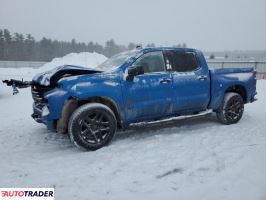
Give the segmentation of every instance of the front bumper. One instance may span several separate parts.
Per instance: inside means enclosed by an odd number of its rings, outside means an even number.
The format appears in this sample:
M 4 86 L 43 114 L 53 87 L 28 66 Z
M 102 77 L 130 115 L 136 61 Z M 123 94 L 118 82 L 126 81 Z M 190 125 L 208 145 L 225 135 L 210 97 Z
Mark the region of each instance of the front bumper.
M 33 114 L 31 116 L 36 122 L 45 124 L 49 130 L 54 130 L 53 122 L 54 120 L 50 118 L 50 113 L 47 113 L 47 110 L 43 108 L 48 107 L 45 105 L 41 106 L 43 107 L 38 106 L 37 107 L 35 103 L 33 103 Z
M 40 107 L 37 107 L 35 103 L 33 103 L 33 114 L 31 116 L 36 122 L 41 123 L 45 123 L 45 122 L 42 118 L 42 111 Z
M 257 95 L 257 92 L 255 92 L 251 97 L 250 103 L 251 101 L 251 103 L 258 100 L 255 96 Z
M 35 113 L 34 112 L 31 116 L 35 121 L 39 123 L 43 123 L 43 121 L 40 116 L 39 114 Z
M 32 117 L 36 122 L 45 124 L 49 130 L 54 131 L 55 129 L 55 123 L 61 116 L 62 106 L 63 108 L 64 103 L 68 96 L 67 95 L 67 91 L 64 90 L 59 88 L 55 88 L 51 89 L 46 87 L 34 86 L 32 89 L 32 94 L 34 102 L 33 105 L 33 112 Z

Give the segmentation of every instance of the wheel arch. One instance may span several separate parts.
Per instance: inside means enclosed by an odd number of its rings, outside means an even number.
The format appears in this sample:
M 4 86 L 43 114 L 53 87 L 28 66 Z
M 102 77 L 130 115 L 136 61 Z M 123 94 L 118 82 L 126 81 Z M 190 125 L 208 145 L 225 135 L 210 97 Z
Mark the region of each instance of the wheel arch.
M 110 108 L 113 112 L 116 118 L 118 127 L 121 127 L 122 125 L 121 114 L 120 110 L 114 100 L 108 97 L 103 97 L 99 96 L 91 97 L 84 99 L 79 99 L 73 96 L 71 96 L 66 100 L 62 109 L 61 116 L 61 117 L 57 122 L 55 126 L 56 126 L 56 131 L 59 133 L 66 133 L 67 131 L 67 129 L 68 123 L 72 113 L 79 107 L 87 103 L 100 103 Z
M 112 110 L 115 115 L 117 121 L 120 126 L 121 124 L 121 114 L 120 110 L 115 102 L 112 98 L 104 96 L 94 96 L 96 97 L 91 97 L 86 99 L 78 100 L 78 107 L 87 103 L 100 103 L 107 106 L 108 107 Z
M 234 92 L 238 94 L 243 98 L 245 104 L 246 102 L 247 104 L 247 92 L 245 87 L 241 85 L 235 84 L 237 85 L 233 85 L 227 88 L 228 89 L 224 92 L 226 93 L 230 92 Z

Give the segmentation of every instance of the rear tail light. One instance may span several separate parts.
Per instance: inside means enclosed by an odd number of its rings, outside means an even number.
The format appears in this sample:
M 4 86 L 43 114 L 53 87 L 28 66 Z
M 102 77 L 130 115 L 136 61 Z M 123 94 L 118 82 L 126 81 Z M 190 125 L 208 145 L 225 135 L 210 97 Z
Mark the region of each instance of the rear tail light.
M 255 69 L 253 72 L 253 76 L 255 91 L 256 89 L 256 84 L 257 80 L 256 73 L 257 73 Z

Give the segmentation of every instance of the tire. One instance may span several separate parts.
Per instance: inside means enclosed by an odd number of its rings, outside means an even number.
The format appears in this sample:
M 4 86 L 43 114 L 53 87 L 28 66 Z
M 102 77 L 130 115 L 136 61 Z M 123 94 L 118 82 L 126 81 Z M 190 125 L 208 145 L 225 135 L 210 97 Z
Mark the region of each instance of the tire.
M 89 103 L 84 105 L 83 105 L 76 109 L 71 116 L 69 122 L 68 127 L 68 131 L 70 136 L 70 140 L 79 148 L 86 150 L 93 151 L 98 149 L 109 144 L 111 141 L 116 131 L 117 125 L 116 117 L 110 108 L 102 104 L 98 103 Z
M 217 117 L 220 122 L 227 125 L 233 124 L 238 122 L 242 117 L 244 110 L 244 103 L 243 99 L 239 94 L 232 92 L 227 92 L 224 97 L 223 102 L 216 112 Z

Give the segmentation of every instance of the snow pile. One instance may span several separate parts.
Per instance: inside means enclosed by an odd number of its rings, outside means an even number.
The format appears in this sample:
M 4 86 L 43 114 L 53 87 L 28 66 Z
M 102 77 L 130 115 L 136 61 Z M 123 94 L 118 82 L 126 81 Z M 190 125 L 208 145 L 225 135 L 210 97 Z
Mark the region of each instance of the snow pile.
M 80 53 L 71 53 L 61 58 L 55 58 L 50 62 L 45 64 L 36 71 L 41 72 L 42 72 L 50 70 L 58 66 L 67 65 L 65 64 L 72 65 L 81 66 L 90 68 L 94 68 L 105 61 L 108 58 L 103 55 L 95 52 L 91 53 L 87 52 L 82 52 Z
M 91 53 L 87 52 L 82 52 L 80 53 L 71 53 L 64 56 L 60 58 L 55 58 L 50 62 L 45 64 L 41 67 L 36 69 L 34 68 L 1 68 L 0 71 L 0 75 L 2 79 L 7 79 L 11 78 L 16 79 L 20 79 L 24 78 L 24 79 L 29 81 L 30 80 L 38 73 L 47 71 L 59 66 L 68 64 L 69 65 L 74 65 L 86 67 L 90 68 L 94 68 L 103 62 L 108 58 L 103 55 L 95 52 Z

